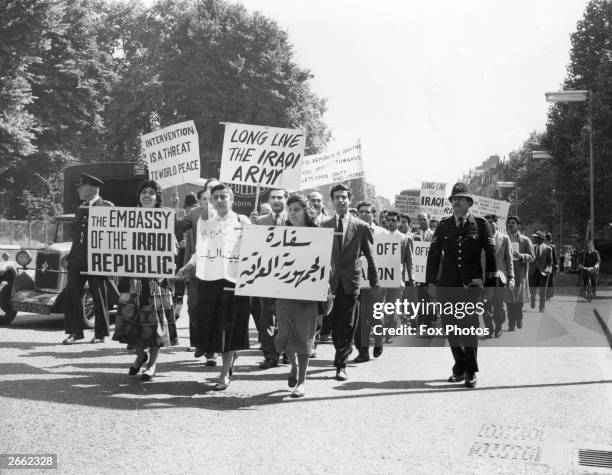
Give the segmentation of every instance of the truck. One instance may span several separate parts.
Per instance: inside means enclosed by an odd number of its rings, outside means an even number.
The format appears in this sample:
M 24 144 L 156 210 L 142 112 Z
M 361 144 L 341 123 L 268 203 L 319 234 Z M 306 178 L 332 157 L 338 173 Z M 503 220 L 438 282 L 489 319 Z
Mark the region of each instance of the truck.
M 20 312 L 29 312 L 54 316 L 64 316 L 63 294 L 67 281 L 68 254 L 71 246 L 71 228 L 74 217 L 74 212 L 79 204 L 77 187 L 80 182 L 80 174 L 84 173 L 98 177 L 105 183 L 100 192 L 103 198 L 112 202 L 117 206 L 134 206 L 136 202 L 136 193 L 139 182 L 148 178 L 147 166 L 140 163 L 110 162 L 79 164 L 66 168 L 64 173 L 63 214 L 54 217 L 55 230 L 53 239 L 43 247 L 36 250 L 22 249 L 17 252 L 13 262 L 7 252 L 0 255 L 0 325 L 9 325 Z M 86 285 L 82 302 L 84 309 L 84 328 L 93 328 L 94 322 L 93 301 Z M 118 294 L 112 278 L 109 287 L 109 308 L 115 306 Z

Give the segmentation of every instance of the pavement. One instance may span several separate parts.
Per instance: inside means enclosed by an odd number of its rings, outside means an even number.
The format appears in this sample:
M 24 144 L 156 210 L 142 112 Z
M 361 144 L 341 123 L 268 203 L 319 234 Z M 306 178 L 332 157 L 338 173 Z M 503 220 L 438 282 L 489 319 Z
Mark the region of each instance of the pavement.
M 453 360 L 443 338 L 415 338 L 411 347 L 387 346 L 380 358 L 348 367 L 349 381 L 334 381 L 333 345 L 321 344 L 309 367 L 306 397 L 291 400 L 287 386 L 288 365 L 268 370 L 259 370 L 260 352 L 256 349 L 241 351 L 233 381 L 224 394 L 210 391 L 219 369 L 207 367 L 184 349 L 188 341 L 187 317 L 178 320 L 182 346 L 162 350 L 156 378 L 147 384 L 126 374 L 133 357 L 118 343 L 62 345 L 62 320 L 33 314 L 20 314 L 10 326 L 0 329 L 0 453 L 57 453 L 59 473 L 182 473 L 210 471 L 236 473 L 547 473 L 609 473 L 602 469 L 578 465 L 577 449 L 612 450 L 612 350 L 594 308 L 607 326 L 612 323 L 612 288 L 602 288 L 592 304 L 563 291 L 547 304 L 547 313 L 526 312 L 523 330 L 505 334 L 498 340 L 483 340 L 479 353 L 478 388 L 472 389 L 446 382 Z M 258 348 L 253 331 L 252 346 Z

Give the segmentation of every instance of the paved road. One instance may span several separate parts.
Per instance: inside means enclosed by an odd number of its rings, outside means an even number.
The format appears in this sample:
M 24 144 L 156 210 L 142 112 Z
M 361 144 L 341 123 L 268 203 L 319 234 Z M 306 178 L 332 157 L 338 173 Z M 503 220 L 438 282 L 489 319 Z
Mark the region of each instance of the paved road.
M 58 453 L 60 473 L 129 473 L 145 471 L 177 473 L 209 470 L 235 472 L 301 473 L 396 472 L 425 473 L 573 473 L 585 470 L 574 462 L 575 449 L 612 444 L 612 352 L 590 305 L 567 296 L 559 296 L 549 303 L 547 314 L 528 312 L 523 331 L 501 337 L 510 346 L 494 347 L 487 340 L 479 352 L 480 371 L 478 389 L 470 390 L 447 383 L 452 355 L 441 339 L 420 339 L 418 347 L 387 347 L 380 359 L 349 367 L 349 381 L 337 382 L 330 364 L 333 356 L 332 345 L 321 345 L 318 358 L 311 362 L 306 398 L 292 401 L 286 387 L 287 366 L 261 372 L 256 365 L 261 359 L 257 350 L 243 351 L 239 359 L 235 378 L 225 394 L 212 393 L 210 379 L 218 374 L 180 348 L 163 350 L 156 379 L 147 384 L 126 375 L 132 357 L 118 343 L 62 345 L 62 321 L 36 315 L 20 315 L 10 327 L 0 329 L 0 446 L 4 452 Z M 594 302 L 609 322 L 612 311 L 612 291 Z M 179 320 L 182 342 L 187 343 L 186 318 Z M 512 340 L 538 343 L 539 347 L 511 346 Z M 562 346 L 574 341 L 590 343 L 579 347 Z

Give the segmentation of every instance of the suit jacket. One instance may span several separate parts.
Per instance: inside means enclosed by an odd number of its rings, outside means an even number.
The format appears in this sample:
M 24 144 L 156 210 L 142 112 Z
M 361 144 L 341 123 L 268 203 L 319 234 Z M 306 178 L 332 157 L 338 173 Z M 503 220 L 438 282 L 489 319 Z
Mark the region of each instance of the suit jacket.
M 87 271 L 88 229 L 89 205 L 81 204 L 75 209 L 75 218 L 73 222 L 71 232 L 72 236 L 72 245 L 68 255 L 68 264 L 69 268 L 81 271 Z M 90 206 L 115 206 L 109 201 L 99 198 Z
M 264 215 L 257 218 L 255 224 L 260 225 L 274 226 L 276 225 L 274 217 L 274 213 L 270 213 L 265 215 Z M 283 211 L 280 215 L 280 220 L 284 226 L 288 218 L 287 212 Z
M 332 294 L 336 293 L 339 285 L 342 284 L 345 293 L 357 295 L 359 293 L 361 273 L 359 259 L 362 254 L 366 258 L 368 265 L 368 280 L 371 287 L 379 286 L 377 271 L 373 256 L 373 238 L 368 224 L 361 220 L 349 214 L 346 232 L 341 250 L 335 235 L 333 242 L 330 285 Z M 323 223 L 321 227 L 337 229 L 337 214 Z
M 389 234 L 397 234 L 401 236 L 401 251 L 402 273 L 402 277 L 403 281 L 412 281 L 412 261 L 413 243 L 411 237 L 408 235 L 397 231 L 394 233 L 389 232 Z
M 518 244 L 518 257 L 513 263 L 515 282 L 515 290 L 506 289 L 505 302 L 514 303 L 526 302 L 530 300 L 529 280 L 528 276 L 529 272 L 529 265 L 534 261 L 534 255 L 533 246 L 530 239 L 526 236 L 517 232 L 517 234 L 509 237 L 512 247 L 512 243 Z
M 473 279 L 481 279 L 485 282 L 491 282 L 497 275 L 497 262 L 495 254 L 495 244 L 490 227 L 484 218 L 474 216 L 470 213 L 463 226 L 463 231 L 458 230 L 454 216 L 447 217 L 441 220 L 434 234 L 427 259 L 426 274 L 426 283 L 435 283 L 443 287 L 451 287 L 468 286 Z M 485 265 L 484 276 L 481 262 L 481 257 L 483 250 L 485 257 Z M 442 268 L 440 277 L 438 280 L 438 271 L 442 260 Z
M 209 218 L 208 207 L 204 208 L 200 206 L 190 208 L 190 211 L 181 219 L 176 221 L 175 226 L 175 234 L 178 241 L 182 240 L 183 234 L 189 230 L 191 231 L 192 255 L 195 251 L 195 247 L 197 242 L 197 224 L 200 217 L 205 220 Z M 191 256 L 187 257 L 187 254 L 185 257 L 185 262 L 187 262 Z
M 532 273 L 539 272 L 543 275 L 548 275 L 552 272 L 553 258 L 553 253 L 551 247 L 544 243 L 534 245 L 534 263 Z

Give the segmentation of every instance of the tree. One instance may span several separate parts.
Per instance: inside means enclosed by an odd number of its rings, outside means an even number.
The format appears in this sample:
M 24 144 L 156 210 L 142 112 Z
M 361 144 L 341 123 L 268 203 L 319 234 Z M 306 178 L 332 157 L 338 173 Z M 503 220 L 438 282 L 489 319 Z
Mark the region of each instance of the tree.
M 319 151 L 329 138 L 329 131 L 322 119 L 326 103 L 311 92 L 308 83 L 311 73 L 295 64 L 287 33 L 273 21 L 257 13 L 249 13 L 244 7 L 219 0 L 184 1 L 164 0 L 127 21 L 138 24 L 130 38 L 124 38 L 125 74 L 113 90 L 113 100 L 107 112 L 109 145 L 112 155 L 122 160 L 136 160 L 140 154 L 139 136 L 155 128 L 190 119 L 194 121 L 199 133 L 202 162 L 219 161 L 224 130 L 220 122 L 235 122 L 282 127 L 302 127 L 307 129 L 307 154 Z

